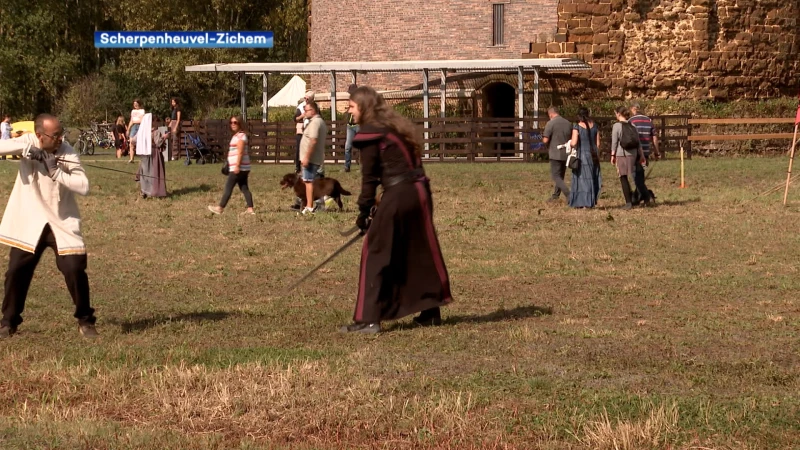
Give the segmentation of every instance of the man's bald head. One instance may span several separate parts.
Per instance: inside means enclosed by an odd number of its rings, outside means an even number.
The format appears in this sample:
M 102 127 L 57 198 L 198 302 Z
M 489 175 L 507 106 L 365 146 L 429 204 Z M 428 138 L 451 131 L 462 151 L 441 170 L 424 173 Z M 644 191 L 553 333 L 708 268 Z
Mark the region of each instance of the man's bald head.
M 41 148 L 52 153 L 56 152 L 63 141 L 63 130 L 58 118 L 50 114 L 45 113 L 37 116 L 34 122 L 34 130 L 40 142 Z

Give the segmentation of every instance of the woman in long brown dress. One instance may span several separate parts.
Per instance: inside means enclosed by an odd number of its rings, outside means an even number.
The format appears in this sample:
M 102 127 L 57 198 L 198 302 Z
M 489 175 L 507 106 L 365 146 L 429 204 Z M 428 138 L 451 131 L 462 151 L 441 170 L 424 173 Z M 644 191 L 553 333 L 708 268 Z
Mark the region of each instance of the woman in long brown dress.
M 363 242 L 358 291 L 353 324 L 342 327 L 341 332 L 377 333 L 381 330 L 380 321 L 397 319 L 420 312 L 413 322 L 423 326 L 441 324 L 440 307 L 449 304 L 452 300 L 448 274 L 433 222 L 433 206 L 429 179 L 425 176 L 420 156 L 420 146 L 416 139 L 413 124 L 395 112 L 374 89 L 362 85 L 350 96 L 349 111 L 360 128 L 353 140 L 353 146 L 361 151 L 362 189 L 358 201 L 360 214 L 355 222 L 366 235 Z M 380 205 L 371 213 L 376 204 L 376 192 L 379 185 L 383 187 Z

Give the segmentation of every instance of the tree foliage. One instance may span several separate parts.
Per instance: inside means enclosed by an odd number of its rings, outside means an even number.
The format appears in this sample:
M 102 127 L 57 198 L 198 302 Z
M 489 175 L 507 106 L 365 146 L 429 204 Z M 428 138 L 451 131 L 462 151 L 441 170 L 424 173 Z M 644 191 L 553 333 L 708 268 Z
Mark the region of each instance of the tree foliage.
M 12 114 L 14 120 L 31 117 L 40 112 L 55 112 L 63 116 L 65 122 L 78 125 L 123 113 L 127 121 L 133 99 L 138 97 L 145 105 L 145 109 L 163 117 L 169 110 L 169 97 L 181 97 L 187 112 L 203 116 L 217 106 L 235 106 L 239 104 L 237 76 L 230 74 L 187 73 L 184 66 L 216 62 L 305 61 L 307 53 L 307 0 L 243 0 L 236 2 L 217 0 L 137 0 L 133 2 L 114 2 L 107 0 L 4 0 L 0 5 L 0 111 Z M 271 30 L 274 34 L 274 49 L 94 49 L 94 31 L 126 31 L 197 30 L 218 31 Z M 261 94 L 260 80 L 253 78 L 248 84 L 249 104 L 260 104 Z M 270 84 L 271 94 L 280 89 L 280 78 Z

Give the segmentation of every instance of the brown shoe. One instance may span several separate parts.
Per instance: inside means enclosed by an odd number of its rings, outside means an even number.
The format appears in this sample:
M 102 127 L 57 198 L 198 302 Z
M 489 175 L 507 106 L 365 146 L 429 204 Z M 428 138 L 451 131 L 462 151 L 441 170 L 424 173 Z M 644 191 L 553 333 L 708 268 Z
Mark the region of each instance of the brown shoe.
M 86 338 L 91 339 L 97 338 L 99 335 L 94 324 L 83 324 L 79 326 L 80 334 Z

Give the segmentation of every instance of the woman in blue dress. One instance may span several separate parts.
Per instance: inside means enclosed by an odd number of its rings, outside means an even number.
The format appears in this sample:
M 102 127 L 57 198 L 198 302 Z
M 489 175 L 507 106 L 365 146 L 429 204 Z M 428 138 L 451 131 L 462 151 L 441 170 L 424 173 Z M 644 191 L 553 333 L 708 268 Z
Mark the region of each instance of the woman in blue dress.
M 578 157 L 580 161 L 580 170 L 573 171 L 570 194 L 569 206 L 575 208 L 593 208 L 597 203 L 601 187 L 601 179 L 598 148 L 600 144 L 600 134 L 595 122 L 589 115 L 589 110 L 582 106 L 578 111 L 577 117 L 578 121 L 573 126 L 571 142 L 572 147 L 577 149 Z

